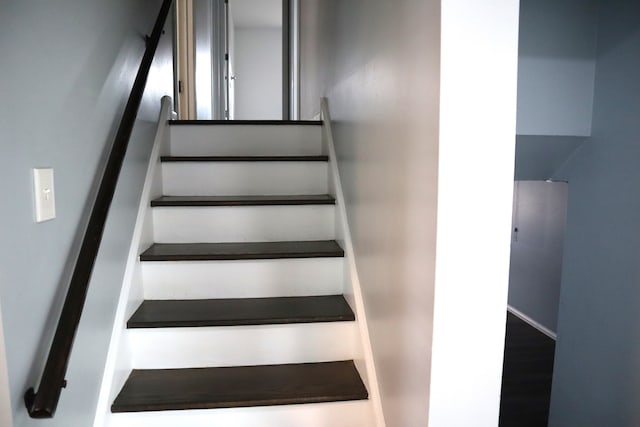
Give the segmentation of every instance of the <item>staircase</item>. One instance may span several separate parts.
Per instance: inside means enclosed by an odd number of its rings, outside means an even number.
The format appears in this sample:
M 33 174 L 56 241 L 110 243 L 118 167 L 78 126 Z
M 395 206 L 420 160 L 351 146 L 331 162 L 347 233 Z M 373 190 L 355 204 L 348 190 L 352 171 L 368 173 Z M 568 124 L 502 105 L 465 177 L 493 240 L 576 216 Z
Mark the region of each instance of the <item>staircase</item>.
M 153 198 L 144 226 L 154 242 L 139 256 L 141 291 L 123 336 L 127 340 L 132 369 L 111 405 L 110 425 L 115 427 L 170 426 L 198 427 L 211 426 L 238 427 L 361 427 L 374 425 L 368 393 L 355 362 L 361 353 L 356 317 L 345 297 L 345 265 L 343 249 L 336 240 L 336 201 L 329 191 L 328 159 L 321 143 L 321 122 L 251 122 L 235 123 L 175 121 L 171 122 L 168 155 L 164 155 L 153 187 L 163 196 Z

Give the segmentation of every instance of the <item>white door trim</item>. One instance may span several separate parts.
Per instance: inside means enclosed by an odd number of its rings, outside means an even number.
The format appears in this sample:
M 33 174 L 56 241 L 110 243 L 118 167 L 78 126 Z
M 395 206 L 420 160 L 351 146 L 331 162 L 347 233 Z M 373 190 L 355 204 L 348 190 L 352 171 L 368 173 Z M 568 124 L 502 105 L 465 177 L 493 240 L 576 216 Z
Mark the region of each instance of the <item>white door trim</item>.
M 195 102 L 195 55 L 193 23 L 193 4 L 192 0 L 179 0 L 176 4 L 176 42 L 178 62 L 177 73 L 177 79 L 181 84 L 181 91 L 177 94 L 178 100 L 178 113 L 180 119 L 196 119 L 195 113 L 196 109 Z

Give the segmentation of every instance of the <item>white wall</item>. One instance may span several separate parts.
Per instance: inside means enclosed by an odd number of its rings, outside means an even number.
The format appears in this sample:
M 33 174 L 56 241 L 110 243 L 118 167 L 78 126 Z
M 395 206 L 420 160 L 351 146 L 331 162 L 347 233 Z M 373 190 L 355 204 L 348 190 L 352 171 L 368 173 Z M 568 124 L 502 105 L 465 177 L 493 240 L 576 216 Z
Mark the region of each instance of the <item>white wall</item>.
M 564 135 L 587 136 L 591 135 L 591 121 L 594 90 L 598 0 L 521 0 L 521 6 L 518 84 L 518 109 L 517 132 L 523 135 Z
M 527 181 L 516 181 L 514 192 L 514 206 L 512 230 L 511 257 L 509 284 L 509 305 L 553 332 L 557 332 L 557 322 L 561 279 L 568 192 L 568 184 L 561 182 Z
M 640 200 L 638 193 L 640 178 L 640 96 L 640 3 L 631 0 L 601 3 L 592 138 L 575 162 L 575 166 L 569 178 L 570 186 L 565 257 L 563 272 L 550 420 L 551 427 L 636 426 L 640 425 L 640 312 L 640 277 L 638 221 L 640 217 Z
M 508 279 L 516 123 L 516 104 L 518 49 L 518 0 L 496 0 L 480 2 L 473 0 L 445 0 L 442 4 L 442 29 L 439 162 L 438 171 L 438 212 L 433 344 L 432 353 L 429 427 L 467 426 L 482 427 L 496 427 L 498 420 L 504 341 Z
M 3 142 L 0 148 L 0 192 L 11 199 L 4 203 L 0 231 L 0 291 L 13 415 L 15 426 L 91 426 L 106 355 L 128 246 L 145 170 L 139 167 L 152 142 L 161 96 L 172 91 L 171 28 L 167 27 L 130 143 L 128 158 L 120 174 L 125 190 L 116 195 L 108 221 L 111 232 L 105 236 L 93 277 L 69 366 L 67 388 L 63 390 L 56 417 L 50 420 L 33 420 L 28 417 L 23 400 L 25 389 L 38 383 L 68 283 L 70 255 L 75 254 L 87 206 L 92 198 L 95 178 L 107 147 L 111 144 L 145 47 L 142 35 L 150 33 L 161 1 L 132 2 L 124 0 L 106 2 L 97 0 L 44 2 L 16 0 L 3 0 L 0 18 L 0 49 L 3 59 L 0 63 L 0 91 L 3 97 L 0 107 L 0 130 Z M 57 219 L 37 225 L 33 220 L 30 169 L 37 166 L 50 166 L 55 169 L 57 209 Z
M 334 137 L 369 325 L 387 426 L 397 427 L 424 426 L 497 426 L 507 292 L 515 132 L 518 2 L 510 0 L 479 2 L 468 0 L 420 1 L 310 0 L 301 3 L 301 117 L 310 119 L 318 110 L 318 96 L 327 95 L 334 125 Z M 496 244 L 489 252 L 488 241 Z M 463 271 L 472 277 L 460 277 Z
M 255 27 L 236 27 L 234 43 L 235 61 L 235 119 L 282 119 L 282 29 Z

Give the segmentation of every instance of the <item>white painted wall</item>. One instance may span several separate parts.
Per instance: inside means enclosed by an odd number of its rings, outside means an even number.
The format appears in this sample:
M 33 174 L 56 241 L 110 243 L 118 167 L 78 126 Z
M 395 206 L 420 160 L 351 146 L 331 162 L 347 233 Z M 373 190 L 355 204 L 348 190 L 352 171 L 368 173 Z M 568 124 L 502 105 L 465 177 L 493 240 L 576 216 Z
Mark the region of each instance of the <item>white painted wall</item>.
M 509 305 L 552 332 L 557 332 L 557 322 L 559 301 L 567 207 L 568 187 L 567 183 L 559 182 L 529 181 L 516 181 L 514 192 L 514 203 L 509 284 Z
M 518 87 L 518 108 L 517 133 L 523 135 L 563 135 L 586 136 L 591 135 L 595 72 L 598 0 L 521 0 Z
M 386 425 L 391 427 L 426 426 L 428 414 L 435 247 L 438 145 L 440 1 L 366 1 L 312 0 L 301 2 L 301 69 L 302 118 L 307 119 L 319 111 L 319 95 L 327 95 L 333 123 L 333 133 L 353 243 L 378 377 Z M 307 60 L 315 54 L 316 73 L 310 73 Z
M 429 427 L 467 426 L 493 427 L 498 424 L 509 266 L 509 257 L 516 123 L 519 0 L 496 0 L 481 2 L 473 0 L 444 0 L 442 9 L 439 166 L 438 171 L 438 213 L 431 378 L 429 409 Z
M 235 68 L 234 73 L 236 77 L 234 84 L 235 90 L 235 119 L 282 119 L 282 30 L 264 27 L 235 27 L 234 49 L 235 55 Z
M 69 365 L 67 389 L 63 389 L 55 419 L 34 421 L 28 417 L 22 396 L 28 387 L 38 383 L 68 283 L 70 255 L 76 253 L 87 205 L 92 198 L 95 178 L 107 147 L 112 141 L 145 47 L 142 35 L 150 33 L 161 1 L 133 2 L 122 0 L 106 2 L 96 0 L 43 2 L 5 0 L 0 17 L 0 50 L 4 59 L 0 63 L 0 92 L 4 98 L 0 105 L 0 130 L 3 142 L 0 147 L 0 192 L 11 197 L 11 203 L 4 203 L 0 231 L 0 291 L 10 387 L 11 410 L 16 426 L 90 426 L 93 418 L 124 266 L 127 244 L 134 224 L 136 207 L 144 175 L 140 163 L 150 148 L 162 94 L 172 91 L 171 28 L 167 27 L 130 143 L 128 156 L 121 173 L 122 191 L 115 195 L 107 226 L 110 230 L 104 237 Z M 35 166 L 50 166 L 55 169 L 58 216 L 55 220 L 38 224 L 33 221 L 30 169 Z
M 319 110 L 317 96 L 327 95 L 332 116 L 338 161 L 377 370 L 386 425 L 397 427 L 424 426 L 497 426 L 507 292 L 515 132 L 518 1 L 500 0 L 479 3 L 469 0 L 421 1 L 310 0 L 301 3 L 301 117 L 310 118 Z

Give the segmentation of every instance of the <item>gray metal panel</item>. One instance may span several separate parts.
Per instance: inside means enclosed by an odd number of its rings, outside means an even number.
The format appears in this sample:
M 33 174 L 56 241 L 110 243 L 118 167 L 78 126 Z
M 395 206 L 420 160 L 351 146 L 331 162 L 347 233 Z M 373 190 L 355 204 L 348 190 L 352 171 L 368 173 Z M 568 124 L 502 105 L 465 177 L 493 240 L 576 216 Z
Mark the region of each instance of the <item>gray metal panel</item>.
M 212 119 L 219 120 L 225 119 L 225 100 L 226 82 L 225 78 L 226 72 L 226 66 L 225 55 L 226 51 L 225 44 L 226 33 L 227 31 L 225 23 L 225 5 L 224 0 L 213 0 L 212 11 L 213 15 L 212 40 L 211 44 L 212 48 L 212 61 L 211 65 L 212 71 L 212 80 L 211 84 L 212 92 Z
M 291 0 L 290 19 L 290 77 L 290 98 L 289 102 L 290 118 L 292 120 L 299 120 L 299 62 L 300 12 L 300 0 Z
M 224 0 L 193 0 L 194 22 L 196 93 L 196 119 L 224 119 L 225 73 L 225 29 Z

